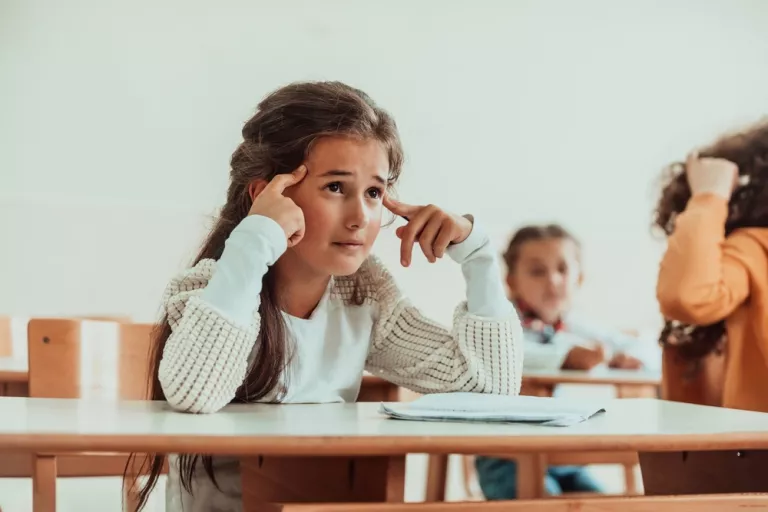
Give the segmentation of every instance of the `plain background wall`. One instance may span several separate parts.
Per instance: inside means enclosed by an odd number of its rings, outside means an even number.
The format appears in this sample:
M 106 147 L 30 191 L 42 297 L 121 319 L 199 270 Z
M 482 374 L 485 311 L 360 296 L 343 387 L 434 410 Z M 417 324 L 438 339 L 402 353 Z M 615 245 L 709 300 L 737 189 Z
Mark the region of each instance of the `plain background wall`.
M 502 251 L 513 228 L 530 221 L 562 221 L 584 240 L 587 278 L 579 307 L 618 326 L 648 328 L 659 324 L 653 285 L 662 246 L 649 232 L 657 176 L 662 166 L 723 131 L 760 117 L 768 108 L 768 3 L 758 0 L 616 2 L 607 0 L 555 1 L 305 1 L 152 1 L 0 1 L 0 313 L 25 315 L 127 313 L 140 320 L 155 320 L 165 282 L 190 260 L 226 191 L 229 156 L 239 142 L 239 130 L 263 95 L 290 80 L 339 79 L 364 89 L 396 116 L 407 151 L 407 164 L 399 190 L 401 199 L 476 214 Z M 376 248 L 414 301 L 438 319 L 447 323 L 464 290 L 460 271 L 448 261 L 430 267 L 422 258 L 411 270 L 399 268 L 396 240 L 389 229 Z

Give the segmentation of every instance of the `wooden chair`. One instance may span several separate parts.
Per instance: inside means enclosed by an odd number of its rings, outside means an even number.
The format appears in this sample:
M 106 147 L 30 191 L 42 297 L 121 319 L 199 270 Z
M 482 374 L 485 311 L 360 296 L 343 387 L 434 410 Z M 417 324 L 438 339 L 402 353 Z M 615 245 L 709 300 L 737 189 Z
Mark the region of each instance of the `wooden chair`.
M 0 358 L 5 357 L 11 357 L 13 353 L 12 330 L 11 326 L 12 318 L 8 316 L 0 316 Z
M 31 319 L 28 326 L 29 380 L 29 396 L 39 398 L 78 398 L 100 400 L 149 399 L 149 357 L 153 324 L 126 324 L 76 319 Z M 35 454 L 31 466 L 35 503 L 43 505 L 55 504 L 57 476 L 123 476 L 128 454 L 82 454 Z
M 13 325 L 14 321 L 19 322 L 19 321 L 26 322 L 30 319 L 26 317 L 16 317 L 0 315 L 0 358 L 9 357 L 25 357 L 22 351 L 17 350 L 24 347 L 17 347 L 14 351 L 14 340 Z M 109 321 L 124 323 L 129 323 L 132 321 L 130 316 L 124 315 L 82 315 L 71 318 L 86 320 Z
M 725 495 L 699 495 L 664 497 L 617 497 L 538 500 L 525 500 L 486 502 L 464 502 L 442 503 L 365 504 L 361 503 L 349 504 L 315 504 L 285 505 L 275 509 L 282 512 L 500 512 L 576 512 L 607 512 L 612 511 L 633 512 L 718 512 L 737 509 L 768 510 L 768 494 L 727 494 Z

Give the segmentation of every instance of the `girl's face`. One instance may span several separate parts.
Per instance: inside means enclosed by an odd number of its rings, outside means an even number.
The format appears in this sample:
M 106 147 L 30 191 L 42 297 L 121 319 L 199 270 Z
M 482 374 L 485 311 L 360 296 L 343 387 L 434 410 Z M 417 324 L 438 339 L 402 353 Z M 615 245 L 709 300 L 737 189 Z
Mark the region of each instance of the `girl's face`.
M 386 189 L 389 167 L 388 156 L 381 143 L 375 140 L 361 140 L 343 137 L 330 137 L 317 140 L 304 163 L 307 168 L 307 175 L 299 184 L 286 190 L 285 195 L 293 200 L 303 211 L 305 222 L 305 233 L 303 239 L 296 245 L 288 250 L 283 257 L 294 264 L 300 264 L 314 273 L 320 275 L 349 275 L 355 273 L 369 255 L 380 230 L 382 214 L 382 199 Z
M 571 239 L 548 238 L 525 242 L 520 248 L 516 264 L 508 275 L 507 280 L 513 300 L 522 301 L 536 313 L 543 321 L 552 324 L 570 309 L 573 298 L 581 283 L 582 278 L 579 259 L 579 249 Z

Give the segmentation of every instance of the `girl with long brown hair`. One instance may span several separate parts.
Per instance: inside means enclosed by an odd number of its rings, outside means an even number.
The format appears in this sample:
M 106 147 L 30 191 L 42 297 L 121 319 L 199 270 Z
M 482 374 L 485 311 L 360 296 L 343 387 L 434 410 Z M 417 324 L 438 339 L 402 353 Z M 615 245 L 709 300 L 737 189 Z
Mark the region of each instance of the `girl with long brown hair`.
M 294 83 L 268 95 L 242 130 L 243 140 L 231 158 L 230 184 L 225 206 L 192 267 L 171 281 L 164 298 L 165 316 L 156 336 L 153 357 L 153 399 L 166 400 L 172 408 L 189 413 L 214 413 L 232 402 L 355 402 L 364 369 L 419 393 L 462 391 L 510 394 L 519 392 L 522 358 L 520 324 L 498 278 L 499 268 L 489 239 L 470 216 L 457 216 L 434 206 L 414 206 L 398 202 L 389 195 L 401 172 L 403 152 L 394 119 L 361 91 L 338 82 Z M 466 281 L 466 300 L 456 308 L 452 330 L 446 329 L 425 317 L 404 297 L 382 263 L 369 253 L 379 232 L 385 208 L 408 221 L 395 232 L 401 240 L 401 264 L 409 266 L 416 243 L 431 263 L 447 255 L 460 265 Z M 213 510 L 234 511 L 242 509 L 237 459 L 199 455 L 170 456 L 166 510 L 192 512 Z M 163 466 L 164 455 L 150 455 L 135 474 L 150 474 L 137 499 L 143 508 Z
M 722 406 L 768 412 L 768 396 L 763 387 L 768 380 L 768 120 L 746 130 L 725 136 L 710 146 L 690 155 L 685 162 L 672 165 L 667 171 L 668 177 L 655 213 L 655 223 L 668 237 L 668 246 L 660 267 L 657 286 L 657 295 L 666 323 L 659 342 L 675 346 L 675 351 L 694 369 L 710 353 L 723 351 L 727 353 L 722 391 Z

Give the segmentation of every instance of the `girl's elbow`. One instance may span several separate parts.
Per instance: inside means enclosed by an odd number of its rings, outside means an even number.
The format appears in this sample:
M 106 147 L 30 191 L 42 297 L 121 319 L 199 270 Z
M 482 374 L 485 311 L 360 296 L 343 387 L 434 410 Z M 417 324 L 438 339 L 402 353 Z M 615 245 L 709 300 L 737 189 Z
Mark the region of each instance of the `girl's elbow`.
M 167 376 L 160 373 L 159 378 L 160 385 L 167 403 L 174 411 L 196 414 L 209 414 L 217 412 L 229 403 L 235 396 L 229 397 L 210 397 L 199 394 L 193 397 L 191 391 L 195 386 L 189 385 L 189 383 L 181 383 L 168 379 Z
M 661 314 L 666 318 L 689 324 L 698 325 L 707 325 L 722 320 L 726 315 L 722 310 L 717 303 L 710 303 L 702 301 L 700 297 L 689 294 L 682 290 L 676 293 L 658 294 L 658 300 Z
M 218 412 L 226 406 L 231 400 L 202 400 L 198 399 L 192 400 L 180 399 L 179 397 L 172 395 L 166 395 L 166 400 L 170 407 L 175 411 L 194 414 L 210 414 Z

